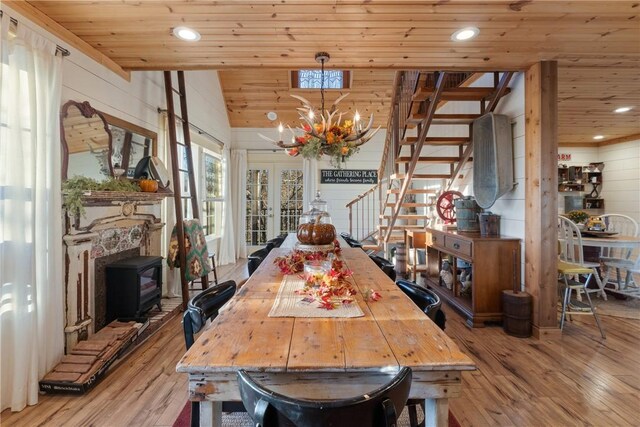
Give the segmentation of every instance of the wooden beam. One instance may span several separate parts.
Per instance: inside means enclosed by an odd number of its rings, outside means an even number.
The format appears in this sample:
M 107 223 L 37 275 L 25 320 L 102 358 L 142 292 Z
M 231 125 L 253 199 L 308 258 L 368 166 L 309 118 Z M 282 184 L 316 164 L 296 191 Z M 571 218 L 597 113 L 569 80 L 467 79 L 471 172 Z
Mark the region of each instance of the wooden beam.
M 557 100 L 558 74 L 556 61 L 545 61 L 534 64 L 526 71 L 525 92 L 525 250 L 525 288 L 533 297 L 533 335 L 539 338 L 560 337 L 557 315 L 557 226 L 558 204 L 557 181 L 558 123 L 558 104 Z
M 125 70 L 114 61 L 90 45 L 70 31 L 61 25 L 27 2 L 18 0 L 4 0 L 3 3 L 15 11 L 42 28 L 72 46 L 92 59 L 115 73 L 127 81 L 131 81 L 130 72 Z
M 602 141 L 600 141 L 597 145 L 598 147 L 607 146 L 631 141 L 640 140 L 640 134 L 634 134 L 626 136 Z

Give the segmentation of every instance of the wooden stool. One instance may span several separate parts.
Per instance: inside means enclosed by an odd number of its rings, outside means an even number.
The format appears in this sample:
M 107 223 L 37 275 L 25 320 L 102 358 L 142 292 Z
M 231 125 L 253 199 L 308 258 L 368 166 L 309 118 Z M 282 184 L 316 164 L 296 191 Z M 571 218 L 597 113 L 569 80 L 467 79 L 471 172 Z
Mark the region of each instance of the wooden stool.
M 214 277 L 214 286 L 218 284 L 218 280 L 216 267 L 215 256 L 215 252 L 214 254 L 210 254 L 209 257 L 211 260 L 212 270 Z M 193 290 L 203 290 L 207 288 L 202 285 L 202 278 L 198 279 L 197 279 L 190 282 L 190 289 Z M 194 288 L 193 285 L 196 284 L 201 284 L 201 288 Z

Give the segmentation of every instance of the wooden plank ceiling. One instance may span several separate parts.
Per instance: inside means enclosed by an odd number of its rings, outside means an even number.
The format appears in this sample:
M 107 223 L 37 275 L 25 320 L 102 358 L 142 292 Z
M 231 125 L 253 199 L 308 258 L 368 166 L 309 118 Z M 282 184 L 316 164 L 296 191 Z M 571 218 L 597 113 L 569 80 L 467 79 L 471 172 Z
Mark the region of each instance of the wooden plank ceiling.
M 640 7 L 638 1 L 462 0 L 453 2 L 405 0 L 400 1 L 304 0 L 259 1 L 139 0 L 104 1 L 30 0 L 31 4 L 126 69 L 134 70 L 183 69 L 222 69 L 221 78 L 232 127 L 263 127 L 272 125 L 264 114 L 275 110 L 283 121 L 289 121 L 297 102 L 288 96 L 288 70 L 315 67 L 314 53 L 327 50 L 331 55 L 330 67 L 354 70 L 353 90 L 342 104 L 342 111 L 358 106 L 366 114 L 373 111 L 379 124 L 384 123 L 393 70 L 402 69 L 501 70 L 522 69 L 539 60 L 558 60 L 560 68 L 560 141 L 568 143 L 591 142 L 594 134 L 602 134 L 608 139 L 640 132 L 640 83 L 637 76 L 640 63 Z M 171 35 L 171 29 L 179 25 L 186 25 L 199 31 L 203 38 L 197 43 L 182 42 Z M 453 31 L 466 26 L 477 26 L 481 32 L 475 40 L 462 43 L 449 40 Z M 626 105 L 637 107 L 628 114 L 613 114 L 612 109 Z

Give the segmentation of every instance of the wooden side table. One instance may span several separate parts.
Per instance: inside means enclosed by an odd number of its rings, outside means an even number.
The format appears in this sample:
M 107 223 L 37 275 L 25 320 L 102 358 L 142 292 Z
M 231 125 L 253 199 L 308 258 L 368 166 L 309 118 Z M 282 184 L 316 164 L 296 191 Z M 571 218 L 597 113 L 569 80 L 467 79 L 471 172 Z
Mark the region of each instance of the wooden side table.
M 424 249 L 426 254 L 426 231 L 411 229 L 405 229 L 405 245 L 408 256 L 406 267 L 406 274 L 416 283 L 418 272 L 427 272 L 427 264 L 419 264 L 418 261 L 417 249 Z

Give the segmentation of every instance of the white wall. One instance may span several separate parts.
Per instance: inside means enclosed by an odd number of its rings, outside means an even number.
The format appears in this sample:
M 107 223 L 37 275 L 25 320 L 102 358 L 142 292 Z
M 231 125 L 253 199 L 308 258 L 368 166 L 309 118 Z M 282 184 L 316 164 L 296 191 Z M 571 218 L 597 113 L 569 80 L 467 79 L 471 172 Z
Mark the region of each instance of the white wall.
M 152 131 L 158 133 L 158 156 L 169 166 L 165 143 L 164 116 L 157 112 L 157 108 L 166 109 L 163 72 L 132 72 L 130 82 L 124 79 L 36 25 L 3 4 L 1 9 L 18 20 L 19 25 L 24 25 L 46 37 L 69 50 L 71 55 L 63 59 L 63 67 L 61 105 L 70 100 L 82 102 L 87 100 L 94 108 Z M 216 71 L 190 71 L 185 73 L 187 97 L 190 122 L 226 144 L 230 139 L 230 128 L 218 76 Z M 163 210 L 163 221 L 168 222 L 165 231 L 169 235 L 175 222 L 174 215 L 173 199 L 165 199 Z M 178 87 L 176 73 L 173 73 L 174 86 Z M 169 281 L 170 277 L 165 275 Z
M 276 128 L 233 128 L 231 132 L 232 149 L 248 149 L 248 163 L 267 163 L 292 165 L 302 168 L 302 156 L 292 157 L 286 155 L 283 150 L 264 140 L 258 136 L 258 132 L 274 139 L 279 138 Z M 315 186 L 322 193 L 322 198 L 328 202 L 328 208 L 335 226 L 338 232 L 348 231 L 349 227 L 347 203 L 373 186 L 372 184 L 320 184 L 320 172 L 318 172 L 318 181 Z M 377 170 L 380 165 L 385 135 L 384 131 L 380 130 L 372 139 L 361 147 L 359 152 L 351 157 L 343 168 L 347 169 L 373 169 Z M 333 169 L 328 160 L 323 158 L 318 164 L 318 170 L 325 169 Z M 250 151 L 252 150 L 274 150 L 272 151 Z M 305 206 L 304 211 L 308 210 L 309 206 Z
M 601 196 L 605 201 L 605 213 L 617 213 L 630 216 L 640 223 L 640 140 L 599 147 L 597 161 L 604 162 L 602 191 Z

